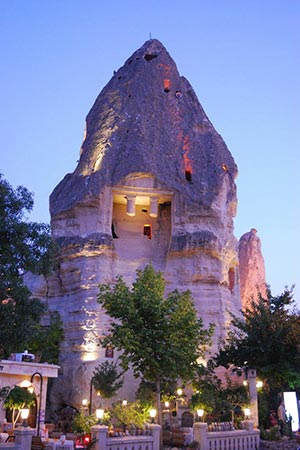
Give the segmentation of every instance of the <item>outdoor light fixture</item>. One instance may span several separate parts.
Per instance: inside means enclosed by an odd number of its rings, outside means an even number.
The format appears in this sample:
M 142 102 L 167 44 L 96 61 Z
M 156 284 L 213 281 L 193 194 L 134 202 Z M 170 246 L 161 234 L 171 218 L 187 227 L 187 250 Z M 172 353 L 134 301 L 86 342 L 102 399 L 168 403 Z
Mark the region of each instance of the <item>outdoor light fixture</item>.
M 37 428 L 37 436 L 41 435 L 40 434 L 40 430 L 41 414 L 42 401 L 43 385 L 43 377 L 41 373 L 39 372 L 34 372 L 32 375 L 30 380 L 31 382 L 32 383 L 35 376 L 38 376 L 40 379 L 40 385 L 39 400 L 38 409 Z
M 34 391 L 34 387 L 31 382 L 27 380 L 23 380 L 19 385 L 20 387 L 25 388 L 32 394 Z
M 83 399 L 82 402 L 82 406 L 85 407 L 87 406 L 88 400 L 87 399 Z
M 29 408 L 22 408 L 21 411 L 21 418 L 23 422 L 23 426 L 26 427 L 28 426 L 27 420 L 29 416 Z
M 256 388 L 259 389 L 263 387 L 263 382 L 259 380 L 258 380 L 256 384 Z
M 151 408 L 149 412 L 151 419 L 151 423 L 155 423 L 155 418 L 157 413 L 156 409 L 152 408 L 152 410 Z
M 95 376 L 93 376 L 90 381 L 90 388 L 89 405 L 89 415 L 93 414 L 92 413 L 92 402 L 93 386 L 93 382 L 95 378 Z
M 178 396 L 182 396 L 183 392 L 182 388 L 178 388 L 177 390 L 177 394 Z
M 165 401 L 164 404 L 166 408 L 169 408 L 170 404 L 170 402 L 169 401 Z
M 125 398 L 122 402 L 122 406 L 127 406 L 127 401 Z
M 249 420 L 250 414 L 250 408 L 245 408 L 244 410 L 244 414 L 247 420 L 248 418 Z
M 100 408 L 96 409 L 96 416 L 98 420 L 98 424 L 102 424 L 102 422 L 104 415 L 104 409 Z
M 200 420 L 201 421 L 203 420 L 204 410 L 202 409 L 198 409 L 197 412 L 198 417 Z

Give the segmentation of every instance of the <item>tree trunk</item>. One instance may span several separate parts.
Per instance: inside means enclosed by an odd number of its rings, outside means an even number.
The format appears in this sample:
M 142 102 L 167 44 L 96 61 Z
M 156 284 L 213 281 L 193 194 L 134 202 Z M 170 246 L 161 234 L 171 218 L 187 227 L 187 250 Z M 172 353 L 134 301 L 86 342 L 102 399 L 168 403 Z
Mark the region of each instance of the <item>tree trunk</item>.
M 161 397 L 160 386 L 161 388 L 160 382 L 160 378 L 158 375 L 156 378 L 156 399 L 157 417 L 157 423 L 161 426 L 160 433 L 160 446 L 161 450 L 163 448 L 162 429 L 162 418 L 161 401 Z

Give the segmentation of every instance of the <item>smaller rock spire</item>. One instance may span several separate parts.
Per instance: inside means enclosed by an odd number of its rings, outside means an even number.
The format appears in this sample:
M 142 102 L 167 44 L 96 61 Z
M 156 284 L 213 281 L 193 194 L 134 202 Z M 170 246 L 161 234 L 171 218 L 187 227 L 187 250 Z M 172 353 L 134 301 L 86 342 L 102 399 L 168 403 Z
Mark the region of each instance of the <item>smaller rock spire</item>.
M 266 288 L 265 267 L 264 260 L 261 249 L 261 242 L 257 234 L 257 230 L 253 228 L 249 232 L 245 233 L 239 240 L 238 253 L 240 277 L 240 291 L 243 309 L 249 307 L 252 299 L 256 300 L 259 292 L 264 296 L 266 295 Z

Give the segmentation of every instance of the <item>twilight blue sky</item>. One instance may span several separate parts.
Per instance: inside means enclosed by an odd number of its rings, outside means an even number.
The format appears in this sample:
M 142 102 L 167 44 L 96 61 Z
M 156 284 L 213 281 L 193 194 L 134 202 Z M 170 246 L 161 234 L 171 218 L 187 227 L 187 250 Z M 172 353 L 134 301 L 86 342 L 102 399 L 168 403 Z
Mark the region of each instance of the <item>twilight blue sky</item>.
M 30 219 L 49 223 L 48 199 L 51 192 L 65 174 L 74 170 L 83 136 L 85 117 L 100 91 L 126 59 L 151 36 L 160 40 L 166 47 L 176 63 L 180 73 L 190 81 L 206 113 L 227 144 L 239 168 L 238 187 L 238 212 L 235 222 L 235 234 L 238 238 L 253 227 L 258 230 L 266 265 L 267 280 L 274 294 L 279 294 L 286 285 L 296 284 L 295 297 L 300 306 L 300 98 L 300 0 L 188 0 L 184 1 L 148 0 L 116 0 L 112 2 L 101 0 L 1 0 L 0 5 L 0 47 L 1 53 L 0 88 L 0 120 L 1 154 L 0 170 L 13 186 L 24 185 L 34 193 L 35 207 Z

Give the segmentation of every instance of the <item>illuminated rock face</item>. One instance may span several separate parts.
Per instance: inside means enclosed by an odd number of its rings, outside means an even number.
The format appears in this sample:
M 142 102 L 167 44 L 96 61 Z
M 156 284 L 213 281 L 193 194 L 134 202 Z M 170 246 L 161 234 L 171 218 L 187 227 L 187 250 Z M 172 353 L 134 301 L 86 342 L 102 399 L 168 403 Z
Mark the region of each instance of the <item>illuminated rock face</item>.
M 57 391 L 63 398 L 65 403 L 79 404 L 83 396 L 87 396 L 92 371 L 105 357 L 105 351 L 97 345 L 99 337 L 105 335 L 109 320 L 96 302 L 99 282 L 112 282 L 117 275 L 122 275 L 129 285 L 135 278 L 137 270 L 150 263 L 163 272 L 168 290 L 178 289 L 191 291 L 197 309 L 205 324 L 215 323 L 214 349 L 219 338 L 225 336 L 230 319 L 227 309 L 236 314 L 241 307 L 239 291 L 237 243 L 233 233 L 233 218 L 236 208 L 236 187 L 234 181 L 238 170 L 227 147 L 208 119 L 188 81 L 179 75 L 175 63 L 158 40 L 150 40 L 134 53 L 116 73 L 98 97 L 87 117 L 85 139 L 82 145 L 79 163 L 74 172 L 66 176 L 53 192 L 50 198 L 51 222 L 54 238 L 60 247 L 59 269 L 47 282 L 47 296 L 50 306 L 60 312 L 64 321 L 65 337 L 61 360 L 64 376 Z M 134 381 L 129 377 L 120 395 L 134 396 Z
M 265 270 L 264 259 L 261 250 L 261 242 L 255 229 L 251 229 L 250 232 L 245 233 L 240 239 L 238 248 L 239 250 L 240 284 L 240 291 L 242 302 L 242 308 L 250 307 L 252 297 L 256 301 L 258 292 L 260 292 L 264 297 L 266 294 L 266 287 Z

